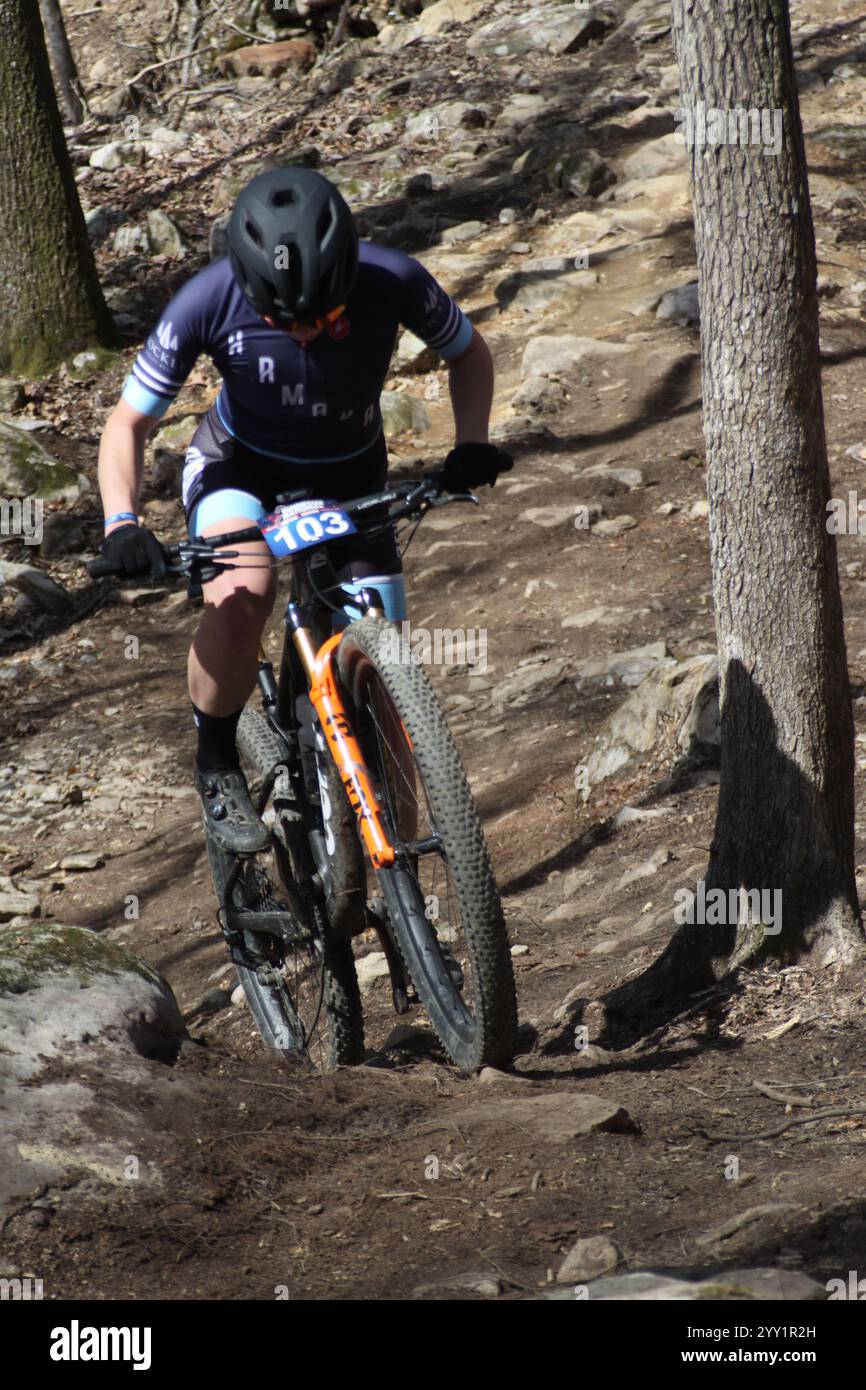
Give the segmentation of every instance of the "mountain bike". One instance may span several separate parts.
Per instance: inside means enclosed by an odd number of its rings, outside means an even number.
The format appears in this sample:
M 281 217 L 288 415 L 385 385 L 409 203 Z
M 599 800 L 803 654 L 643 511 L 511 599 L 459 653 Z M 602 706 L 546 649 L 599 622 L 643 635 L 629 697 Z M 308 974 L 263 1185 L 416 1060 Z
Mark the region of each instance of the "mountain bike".
M 203 585 L 241 557 L 231 546 L 265 537 L 273 566 L 289 561 L 292 573 L 279 675 L 262 649 L 257 674 L 262 709 L 245 708 L 238 727 L 238 750 L 256 809 L 272 832 L 269 851 L 245 857 L 228 854 L 206 836 L 221 929 L 259 1031 L 268 1048 L 325 1069 L 361 1063 L 365 1057 L 364 1024 L 352 940 L 373 927 L 387 960 L 393 1006 L 398 1016 L 420 1003 L 449 1059 L 464 1073 L 509 1063 L 515 1052 L 517 1021 L 515 984 L 506 927 L 483 831 L 455 744 L 429 679 L 399 625 L 385 619 L 382 597 L 373 586 L 354 593 L 339 586 L 327 551 L 331 541 L 356 532 L 373 535 L 394 524 L 409 540 L 430 509 L 477 500 L 471 493 L 444 493 L 438 471 L 350 502 L 327 502 L 302 491 L 278 496 L 274 513 L 254 527 L 164 547 L 169 572 Z M 93 578 L 112 572 L 104 559 L 87 565 Z M 347 622 L 346 608 L 362 616 Z

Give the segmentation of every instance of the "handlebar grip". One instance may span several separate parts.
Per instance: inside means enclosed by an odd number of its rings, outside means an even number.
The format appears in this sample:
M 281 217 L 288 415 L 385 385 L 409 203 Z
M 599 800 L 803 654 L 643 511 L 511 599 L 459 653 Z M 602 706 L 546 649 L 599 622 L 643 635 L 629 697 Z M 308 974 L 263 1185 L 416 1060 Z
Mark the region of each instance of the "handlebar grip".
M 96 559 L 86 563 L 85 567 L 88 574 L 91 578 L 98 578 L 110 576 L 114 576 L 120 573 L 111 562 L 104 557 L 101 556 Z

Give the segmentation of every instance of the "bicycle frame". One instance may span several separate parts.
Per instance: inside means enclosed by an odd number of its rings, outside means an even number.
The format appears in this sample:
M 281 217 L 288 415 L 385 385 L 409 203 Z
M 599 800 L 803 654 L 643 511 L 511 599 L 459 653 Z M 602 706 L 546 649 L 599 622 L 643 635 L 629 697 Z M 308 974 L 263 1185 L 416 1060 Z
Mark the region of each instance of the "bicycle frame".
M 319 717 L 322 731 L 340 775 L 347 797 L 357 819 L 359 831 L 375 870 L 394 864 L 396 854 L 380 816 L 374 790 L 361 751 L 345 709 L 332 666 L 333 658 L 343 634 L 338 633 L 329 638 L 316 653 L 307 629 L 299 627 L 294 630 L 293 639 L 308 679 L 310 700 Z M 370 607 L 366 614 L 370 616 L 381 611 Z

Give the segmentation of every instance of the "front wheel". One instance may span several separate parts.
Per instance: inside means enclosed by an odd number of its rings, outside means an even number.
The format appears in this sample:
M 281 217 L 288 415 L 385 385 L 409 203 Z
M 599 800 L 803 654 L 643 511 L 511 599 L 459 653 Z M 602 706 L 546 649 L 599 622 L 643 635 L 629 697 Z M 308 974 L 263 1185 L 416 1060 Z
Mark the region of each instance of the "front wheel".
M 379 870 L 377 876 L 394 935 L 420 999 L 446 1052 L 462 1072 L 470 1073 L 485 1065 L 503 1066 L 512 1060 L 516 1044 L 517 1016 L 513 969 L 501 904 L 481 826 L 459 755 L 429 680 L 396 626 L 378 619 L 364 618 L 347 627 L 337 651 L 337 670 L 350 701 L 350 718 L 362 749 L 398 859 L 393 866 Z

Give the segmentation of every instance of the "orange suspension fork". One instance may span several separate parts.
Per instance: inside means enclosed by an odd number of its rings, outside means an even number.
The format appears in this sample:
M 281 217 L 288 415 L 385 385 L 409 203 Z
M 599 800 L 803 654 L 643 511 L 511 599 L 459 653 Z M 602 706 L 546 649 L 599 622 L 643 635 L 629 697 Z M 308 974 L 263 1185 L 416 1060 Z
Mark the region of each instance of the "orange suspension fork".
M 341 639 L 341 633 L 334 634 L 315 654 L 305 633 L 295 630 L 295 641 L 310 681 L 309 697 L 318 715 L 323 733 L 358 821 L 360 833 L 375 870 L 395 863 L 395 853 L 381 819 L 375 793 L 358 743 L 347 716 L 332 667 L 333 655 Z

